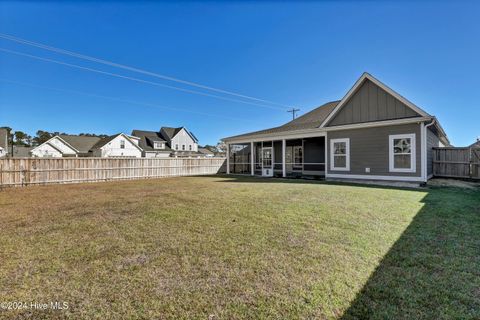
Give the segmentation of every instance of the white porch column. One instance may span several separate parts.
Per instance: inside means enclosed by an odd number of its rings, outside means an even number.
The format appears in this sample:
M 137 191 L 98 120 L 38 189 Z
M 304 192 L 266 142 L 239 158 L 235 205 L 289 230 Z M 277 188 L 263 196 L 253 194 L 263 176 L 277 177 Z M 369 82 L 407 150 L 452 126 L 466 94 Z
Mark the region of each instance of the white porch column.
M 226 173 L 229 174 L 230 174 L 230 159 L 229 161 L 230 157 L 230 146 L 227 142 L 226 147 L 227 164 Z
M 282 176 L 285 177 L 286 177 L 286 141 L 284 138 L 282 141 Z
M 251 145 L 251 175 L 254 176 L 254 158 L 255 160 L 254 155 L 254 143 L 252 140 Z

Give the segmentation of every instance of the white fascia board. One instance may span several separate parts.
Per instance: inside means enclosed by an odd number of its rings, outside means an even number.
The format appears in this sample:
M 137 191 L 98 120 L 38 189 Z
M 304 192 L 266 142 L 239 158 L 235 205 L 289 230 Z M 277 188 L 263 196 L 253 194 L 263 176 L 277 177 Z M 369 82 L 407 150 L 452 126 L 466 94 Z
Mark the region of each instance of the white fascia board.
M 347 93 L 338 104 L 325 120 L 320 126 L 321 129 L 326 126 L 332 119 L 351 97 L 363 83 L 367 79 L 371 81 L 378 86 L 413 110 L 419 114 L 424 117 L 431 117 L 428 113 L 411 102 L 368 73 L 364 72 L 354 85 Z

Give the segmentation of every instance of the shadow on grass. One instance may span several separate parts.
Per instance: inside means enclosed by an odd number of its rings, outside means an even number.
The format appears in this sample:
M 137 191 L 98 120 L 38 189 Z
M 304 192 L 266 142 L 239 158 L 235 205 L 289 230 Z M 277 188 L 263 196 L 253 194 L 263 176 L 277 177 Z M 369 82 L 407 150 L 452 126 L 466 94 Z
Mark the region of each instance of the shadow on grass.
M 457 188 L 432 188 L 423 200 L 424 205 L 404 232 L 384 257 L 341 319 L 480 319 L 480 192 L 476 190 L 469 190 Z

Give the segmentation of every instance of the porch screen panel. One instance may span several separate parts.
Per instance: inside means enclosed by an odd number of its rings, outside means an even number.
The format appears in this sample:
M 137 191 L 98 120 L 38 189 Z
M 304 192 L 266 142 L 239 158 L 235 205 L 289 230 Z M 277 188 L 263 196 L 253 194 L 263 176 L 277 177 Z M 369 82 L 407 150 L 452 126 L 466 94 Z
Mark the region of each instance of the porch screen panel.
M 301 155 L 303 154 L 302 141 L 303 140 L 299 139 L 294 140 L 286 140 L 286 169 L 287 176 L 298 176 L 302 171 L 303 164 Z
M 229 157 L 230 163 L 230 173 L 241 174 L 251 174 L 251 147 L 249 142 L 244 144 L 234 144 L 230 145 L 230 153 Z
M 319 137 L 317 138 L 308 138 L 304 140 L 304 171 L 325 171 L 325 137 Z
M 277 170 L 282 170 L 282 141 L 274 141 L 273 145 L 274 151 L 274 169 Z

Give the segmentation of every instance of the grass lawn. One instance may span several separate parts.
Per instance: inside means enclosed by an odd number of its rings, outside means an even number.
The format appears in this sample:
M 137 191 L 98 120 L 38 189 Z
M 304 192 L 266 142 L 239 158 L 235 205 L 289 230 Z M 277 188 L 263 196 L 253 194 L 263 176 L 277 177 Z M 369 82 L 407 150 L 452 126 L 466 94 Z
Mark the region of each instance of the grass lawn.
M 41 310 L 29 308 L 15 311 L 0 310 L 0 318 L 59 318 L 138 319 L 142 318 L 201 319 L 303 318 L 318 319 L 480 319 L 480 191 L 455 188 L 439 188 L 412 190 L 317 182 L 212 176 L 88 184 L 45 186 L 0 190 L 0 302 L 68 302 L 68 310 Z

